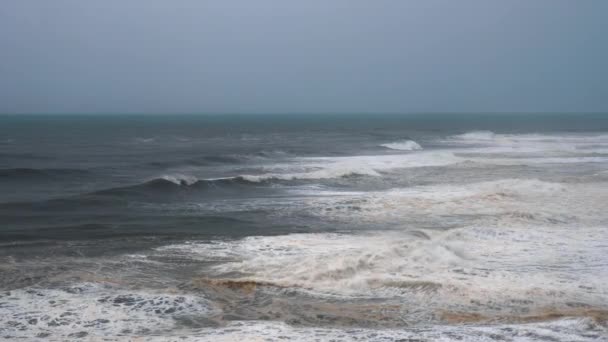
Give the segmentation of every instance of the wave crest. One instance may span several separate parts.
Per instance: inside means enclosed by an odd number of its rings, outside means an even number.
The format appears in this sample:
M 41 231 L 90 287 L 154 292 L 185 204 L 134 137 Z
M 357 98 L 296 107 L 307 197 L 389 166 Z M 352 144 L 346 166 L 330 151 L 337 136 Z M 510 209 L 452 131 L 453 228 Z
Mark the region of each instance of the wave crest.
M 496 134 L 491 131 L 487 131 L 482 130 L 478 131 L 473 131 L 458 135 L 452 137 L 458 139 L 463 140 L 491 140 L 495 138 Z
M 164 175 L 159 178 L 181 186 L 182 185 L 186 185 L 186 186 L 195 184 L 198 180 L 196 177 L 192 176 L 177 174 L 179 175 Z
M 412 140 L 405 140 L 401 141 L 398 141 L 390 143 L 388 143 L 380 145 L 380 146 L 395 150 L 410 151 L 416 150 L 420 150 L 422 149 L 421 145 L 416 142 Z

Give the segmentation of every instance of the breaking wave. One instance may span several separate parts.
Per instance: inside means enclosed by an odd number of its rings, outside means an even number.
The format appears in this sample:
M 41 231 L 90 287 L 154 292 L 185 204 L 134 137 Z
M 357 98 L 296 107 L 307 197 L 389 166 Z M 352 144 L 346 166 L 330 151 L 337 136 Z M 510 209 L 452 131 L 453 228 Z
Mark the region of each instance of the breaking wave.
M 560 279 L 571 272 L 568 261 L 574 258 L 586 262 L 591 269 L 601 271 L 603 266 L 598 263 L 606 247 L 594 241 L 604 234 L 601 228 L 591 229 L 585 237 L 570 230 L 540 227 L 535 232 L 525 228 L 478 228 L 472 227 L 441 231 L 425 229 L 354 234 L 322 233 L 273 236 L 254 236 L 235 241 L 197 242 L 160 247 L 155 252 L 165 255 L 177 255 L 198 260 L 225 260 L 212 268 L 207 275 L 218 280 L 205 282 L 228 287 L 257 286 L 298 289 L 314 295 L 350 298 L 391 298 L 396 296 L 414 305 L 424 303 L 426 310 L 441 309 L 458 309 L 471 312 L 478 310 L 489 315 L 511 315 L 515 299 L 522 299 L 518 309 L 535 310 L 551 306 L 568 308 L 571 301 L 599 307 L 608 303 L 596 289 L 601 288 L 606 276 L 580 273 L 566 283 Z M 560 302 L 555 302 L 555 293 L 558 289 L 561 293 Z M 542 259 L 550 250 L 552 256 L 550 260 Z M 561 243 L 566 240 L 572 241 L 567 247 Z M 589 250 L 586 246 L 597 246 L 597 250 Z M 529 265 L 530 257 L 538 263 Z M 560 267 L 543 267 L 543 263 Z M 502 302 L 499 309 L 494 306 Z
M 371 155 L 340 157 L 329 157 L 303 158 L 297 159 L 293 165 L 277 165 L 276 169 L 282 172 L 273 172 L 257 175 L 243 175 L 242 178 L 254 182 L 269 180 L 325 179 L 337 178 L 353 176 L 379 176 L 384 172 L 388 172 L 399 169 L 414 168 L 432 166 L 443 166 L 462 162 L 464 159 L 457 157 L 452 152 L 422 152 L 415 154 L 377 155 Z
M 420 150 L 423 148 L 418 143 L 412 140 L 402 140 L 404 141 L 400 141 L 389 143 L 383 144 L 380 146 L 395 150 L 410 151 L 416 150 Z
M 189 158 L 176 160 L 156 161 L 152 161 L 145 164 L 146 165 L 163 168 L 186 166 L 204 166 L 227 165 L 231 165 L 244 164 L 252 162 L 265 162 L 270 160 L 285 159 L 292 155 L 288 153 L 280 150 L 263 150 L 248 154 L 227 154 L 209 155 L 197 156 Z
M 457 139 L 466 140 L 490 140 L 494 139 L 496 135 L 494 132 L 490 131 L 473 131 L 462 134 L 453 136 L 453 138 Z
M 113 195 L 117 196 L 128 195 L 151 195 L 156 193 L 165 194 L 172 192 L 178 192 L 190 190 L 221 189 L 225 189 L 233 187 L 249 185 L 254 183 L 239 176 L 214 179 L 199 179 L 193 176 L 183 175 L 164 175 L 162 176 L 137 185 L 114 188 L 103 190 L 92 193 L 94 195 Z

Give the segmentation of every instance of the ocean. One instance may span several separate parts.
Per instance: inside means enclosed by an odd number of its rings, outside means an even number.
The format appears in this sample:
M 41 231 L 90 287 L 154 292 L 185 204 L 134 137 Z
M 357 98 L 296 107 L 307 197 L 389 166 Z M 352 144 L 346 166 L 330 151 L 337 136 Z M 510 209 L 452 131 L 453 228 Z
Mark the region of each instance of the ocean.
M 453 114 L 398 114 L 20 115 L 0 115 L 0 338 L 30 340 L 275 341 L 288 340 L 311 341 L 608 341 L 608 114 Z

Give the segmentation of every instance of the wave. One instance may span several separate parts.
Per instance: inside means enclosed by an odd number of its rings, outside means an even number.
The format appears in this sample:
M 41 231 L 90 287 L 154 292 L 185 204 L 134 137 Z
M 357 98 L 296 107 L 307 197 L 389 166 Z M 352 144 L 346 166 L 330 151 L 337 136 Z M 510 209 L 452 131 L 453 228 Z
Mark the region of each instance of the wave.
M 234 178 L 254 183 L 259 183 L 276 180 L 277 181 L 311 180 L 314 180 L 344 178 L 363 176 L 380 176 L 380 173 L 369 167 L 361 166 L 362 167 L 350 168 L 345 168 L 323 169 L 314 171 L 297 173 L 287 173 L 283 174 L 277 173 L 272 173 L 257 175 L 243 175 Z
M 397 154 L 393 155 L 377 155 L 326 157 L 309 157 L 292 159 L 290 163 L 278 163 L 269 165 L 264 168 L 272 172 L 257 174 L 244 174 L 233 176 L 210 179 L 199 179 L 193 176 L 176 174 L 164 175 L 159 178 L 177 185 L 183 186 L 237 183 L 259 183 L 277 181 L 315 180 L 344 178 L 366 176 L 376 177 L 381 176 L 383 172 L 388 172 L 395 169 L 450 165 L 464 161 L 450 152 L 425 152 L 414 155 Z
M 452 136 L 453 138 L 463 140 L 490 140 L 494 139 L 496 136 L 495 132 L 489 131 L 472 131 L 466 133 Z
M 380 329 L 368 326 L 358 327 L 333 325 L 329 327 L 309 326 L 298 326 L 274 320 L 254 320 L 231 322 L 225 326 L 201 329 L 193 336 L 174 335 L 184 342 L 205 340 L 224 341 L 245 341 L 252 340 L 252 336 L 263 336 L 266 341 L 280 341 L 286 339 L 296 342 L 321 341 L 461 341 L 480 342 L 513 341 L 523 340 L 532 342 L 565 341 L 596 342 L 600 336 L 606 333 L 605 318 L 597 319 L 593 317 L 582 316 L 566 317 L 549 317 L 548 321 L 529 323 L 525 325 L 501 322 L 469 324 L 435 324 L 425 329 L 418 329 L 406 326 L 404 322 L 389 329 Z M 175 338 L 171 334 L 160 336 L 147 336 L 146 341 L 157 342 Z M 387 308 L 379 306 L 372 308 L 376 312 L 386 312 Z M 343 314 L 349 310 L 344 310 L 339 314 Z
M 608 147 L 608 135 L 604 134 L 542 134 L 536 133 L 514 134 L 501 134 L 490 131 L 473 131 L 463 134 L 450 136 L 446 141 L 464 145 L 471 144 L 477 145 L 480 144 L 495 147 L 502 147 L 506 148 L 536 151 L 543 151 L 552 149 L 558 151 L 563 151 L 588 150 L 593 151 L 597 149 L 604 150 Z
M 399 141 L 380 145 L 380 146 L 395 150 L 411 151 L 416 150 L 420 150 L 423 148 L 418 143 L 412 140 L 402 140 L 404 141 Z
M 533 229 L 538 226 L 551 227 L 569 227 L 581 225 L 602 225 L 608 217 L 602 206 L 608 199 L 606 191 L 606 183 L 597 182 L 589 183 L 561 183 L 535 179 L 501 179 L 495 180 L 462 184 L 440 184 L 399 187 L 386 190 L 370 191 L 351 191 L 347 189 L 296 189 L 287 191 L 306 196 L 305 204 L 310 215 L 324 221 L 343 222 L 365 227 L 414 225 L 419 224 L 445 229 L 473 225 L 485 225 L 507 229 L 514 226 L 525 226 Z
M 0 306 L 0 324 L 4 336 L 18 337 L 30 340 L 35 337 L 45 340 L 79 340 L 83 338 L 96 340 L 101 336 L 120 336 L 124 333 L 138 335 L 145 332 L 158 336 L 175 327 L 177 319 L 182 316 L 191 317 L 212 314 L 215 309 L 201 294 L 168 293 L 156 292 L 152 290 L 127 290 L 122 288 L 119 281 L 112 279 L 105 279 L 98 282 L 78 283 L 67 287 L 55 289 L 42 289 L 38 288 L 18 289 L 0 294 L 0 299 L 3 305 Z
M 475 131 L 457 135 L 451 136 L 439 142 L 445 144 L 459 156 L 466 157 L 488 164 L 509 165 L 583 163 L 603 163 L 608 161 L 608 135 L 604 134 L 544 134 L 533 133 L 521 134 L 501 134 L 488 131 Z
M 181 175 L 164 175 L 159 178 L 168 181 L 177 185 L 183 185 L 188 186 L 196 183 L 198 180 L 197 178 L 193 176 Z
M 179 160 L 165 161 L 155 161 L 149 162 L 145 165 L 161 168 L 177 167 L 182 166 L 207 166 L 227 164 L 236 164 L 243 163 L 249 160 L 241 156 L 235 155 L 210 155 L 200 157 L 183 159 Z
M 159 194 L 162 195 L 187 191 L 198 190 L 229 189 L 239 186 L 241 187 L 253 183 L 239 176 L 213 179 L 199 179 L 193 176 L 181 175 L 165 175 L 136 185 L 107 189 L 94 192 L 90 195 L 115 196 L 142 196 Z
M 244 164 L 254 162 L 263 162 L 268 160 L 285 159 L 291 155 L 287 152 L 277 150 L 269 151 L 264 150 L 248 154 L 224 154 L 200 156 L 176 160 L 158 161 L 152 161 L 143 165 L 161 168 L 167 168 L 185 166 L 207 166 Z
M 273 172 L 257 175 L 241 175 L 243 179 L 253 182 L 258 182 L 270 180 L 300 180 L 344 178 L 356 176 L 366 176 L 377 177 L 382 175 L 382 173 L 400 169 L 435 166 L 444 166 L 461 162 L 465 159 L 457 157 L 452 152 L 424 152 L 415 154 L 376 155 L 298 158 L 294 164 L 278 165 L 275 168 L 283 172 Z
M 445 341 L 458 340 L 484 342 L 500 340 L 513 341 L 525 336 L 527 341 L 596 341 L 606 334 L 608 313 L 605 309 L 591 308 L 558 309 L 550 307 L 532 311 L 498 315 L 486 315 L 486 312 L 438 309 L 431 312 L 432 323 L 419 328 L 408 324 L 415 316 L 425 312 L 426 305 L 413 306 L 411 299 L 400 303 L 384 299 L 368 302 L 335 300 L 322 302 L 313 298 L 294 298 L 293 291 L 282 290 L 289 293 L 289 297 L 275 294 L 271 297 L 256 294 L 260 287 L 255 282 L 244 284 L 227 282 L 223 284 L 243 293 L 217 304 L 207 293 L 198 291 L 194 293 L 172 288 L 166 291 L 141 288 L 130 289 L 121 284 L 121 279 L 87 276 L 87 281 L 49 289 L 33 287 L 3 292 L 0 297 L 4 304 L 0 308 L 0 320 L 4 338 L 30 340 L 34 337 L 45 340 L 115 340 L 144 339 L 148 341 L 178 340 L 183 341 L 249 341 L 254 336 L 262 336 L 268 341 L 291 340 L 295 341 L 330 340 L 334 341 L 359 340 L 378 340 Z M 304 324 L 289 324 L 299 317 Z M 240 307 L 232 314 L 232 305 Z M 431 300 L 429 304 L 433 306 L 437 300 Z M 274 319 L 267 318 L 269 311 Z M 254 319 L 243 319 L 248 315 Z
M 164 255 L 176 255 L 197 260 L 227 260 L 212 267 L 207 277 L 219 279 L 217 283 L 235 287 L 257 284 L 274 287 L 300 289 L 321 295 L 384 298 L 395 296 L 411 300 L 418 298 L 424 302 L 437 293 L 442 302 L 428 303 L 431 310 L 434 303 L 441 308 L 463 308 L 492 310 L 492 306 L 500 301 L 513 306 L 513 298 L 526 298 L 533 291 L 534 305 L 523 302 L 518 304 L 522 309 L 555 304 L 554 290 L 559 289 L 563 295 L 563 305 L 575 300 L 596 305 L 608 304 L 606 298 L 600 299 L 601 289 L 605 289 L 606 276 L 590 275 L 587 269 L 573 270 L 566 267 L 574 254 L 588 268 L 601 271 L 604 246 L 596 250 L 589 250 L 587 243 L 597 247 L 601 244 L 594 241 L 603 233 L 601 227 L 590 229 L 583 235 L 569 228 L 560 229 L 539 227 L 535 230 L 511 228 L 469 227 L 442 231 L 430 229 L 395 231 L 379 231 L 361 234 L 320 233 L 249 237 L 236 241 L 192 242 L 156 248 L 155 252 Z M 570 277 L 567 283 L 560 280 L 561 273 L 576 272 L 577 277 Z M 548 252 L 553 258 L 547 259 Z M 555 268 L 563 264 L 565 268 Z
M 89 174 L 89 171 L 81 169 L 63 169 L 43 168 L 39 169 L 35 168 L 9 168 L 5 169 L 0 169 L 0 180 L 12 180 L 25 179 L 29 180 L 36 179 L 63 178 L 68 178 L 76 176 L 83 176 Z
M 406 267 L 413 272 L 417 265 L 440 270 L 444 263 L 454 266 L 462 266 L 467 264 L 462 247 L 451 241 L 456 235 L 450 234 L 450 238 L 442 238 L 442 233 L 412 231 L 403 233 L 389 233 L 353 235 L 330 233 L 296 234 L 276 236 L 254 236 L 231 242 L 200 243 L 191 243 L 165 246 L 155 249 L 158 254 L 169 255 L 178 254 L 200 260 L 235 260 L 215 266 L 209 274 L 217 279 L 216 283 L 235 287 L 239 285 L 262 284 L 266 286 L 309 289 L 333 294 L 374 296 L 390 294 L 433 291 L 441 288 L 441 281 L 403 278 L 397 275 L 395 271 Z M 224 275 L 245 274 L 242 278 L 232 278 L 226 282 Z

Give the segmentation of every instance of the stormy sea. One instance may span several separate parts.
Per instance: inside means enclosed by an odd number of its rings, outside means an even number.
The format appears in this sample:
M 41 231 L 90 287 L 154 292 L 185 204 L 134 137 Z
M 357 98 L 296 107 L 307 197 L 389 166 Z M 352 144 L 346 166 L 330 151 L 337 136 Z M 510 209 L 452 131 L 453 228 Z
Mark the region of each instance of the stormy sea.
M 0 115 L 0 338 L 33 341 L 119 340 L 170 341 L 608 341 L 608 114 L 462 114 L 130 115 Z

